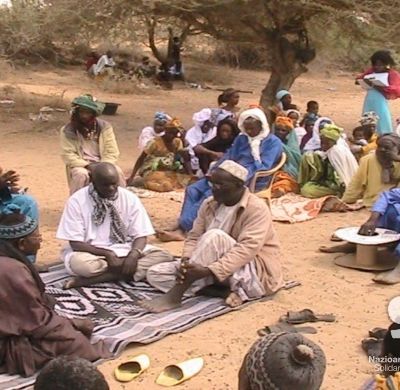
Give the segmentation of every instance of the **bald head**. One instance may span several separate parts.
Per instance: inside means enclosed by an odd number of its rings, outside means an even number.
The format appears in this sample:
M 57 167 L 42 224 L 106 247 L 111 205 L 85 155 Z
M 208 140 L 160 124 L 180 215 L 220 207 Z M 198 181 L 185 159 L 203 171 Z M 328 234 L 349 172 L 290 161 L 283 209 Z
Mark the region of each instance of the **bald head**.
M 119 176 L 118 172 L 116 168 L 113 164 L 104 162 L 96 164 L 92 171 L 92 181 L 95 189 L 100 196 L 104 198 L 113 198 L 118 190 Z

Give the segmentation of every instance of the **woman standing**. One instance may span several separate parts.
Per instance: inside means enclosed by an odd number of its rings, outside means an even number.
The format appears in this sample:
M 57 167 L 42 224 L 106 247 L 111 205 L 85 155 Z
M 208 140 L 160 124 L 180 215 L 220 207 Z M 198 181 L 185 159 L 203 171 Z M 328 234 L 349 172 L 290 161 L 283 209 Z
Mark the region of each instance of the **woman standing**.
M 391 115 L 388 103 L 388 100 L 396 99 L 400 97 L 400 75 L 396 70 L 392 69 L 394 67 L 395 63 L 389 51 L 382 50 L 374 53 L 370 59 L 372 67 L 367 70 L 362 74 L 357 77 L 356 82 L 358 84 L 361 79 L 371 87 L 368 91 L 364 102 L 363 113 L 370 112 L 375 112 L 379 118 L 377 125 L 377 129 L 378 135 L 381 135 L 393 132 L 393 128 Z M 388 86 L 376 86 L 369 80 L 364 78 L 364 77 L 373 73 L 388 73 Z

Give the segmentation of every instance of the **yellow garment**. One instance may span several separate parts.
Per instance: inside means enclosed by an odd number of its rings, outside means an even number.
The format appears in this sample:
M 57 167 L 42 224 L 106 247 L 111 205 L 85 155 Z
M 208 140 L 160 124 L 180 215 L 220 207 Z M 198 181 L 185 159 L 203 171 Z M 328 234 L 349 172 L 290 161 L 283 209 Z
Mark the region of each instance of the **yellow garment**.
M 387 390 L 396 389 L 396 390 L 400 389 L 400 373 L 396 372 L 395 374 L 390 376 L 386 378 L 383 375 L 377 374 L 375 378 L 376 390 Z
M 172 143 L 173 149 L 174 150 L 169 150 L 165 144 L 162 138 L 163 137 L 156 137 L 153 141 L 148 143 L 146 148 L 144 150 L 145 154 L 152 157 L 164 157 L 168 156 L 168 154 L 172 153 L 176 154 L 179 151 L 183 149 L 183 144 L 181 139 L 179 138 L 174 138 Z
M 368 142 L 368 144 L 362 147 L 362 152 L 361 157 L 365 156 L 369 154 L 373 151 L 377 149 L 377 142 L 378 136 L 376 133 L 372 135 L 372 136 Z
M 364 206 L 371 207 L 378 197 L 381 192 L 385 191 L 398 186 L 395 184 L 383 184 L 381 178 L 382 168 L 377 159 L 375 153 L 371 153 L 361 159 L 358 170 L 347 187 L 342 199 L 346 203 L 354 203 L 358 200 L 363 199 Z M 400 163 L 395 162 L 393 176 L 395 179 L 400 181 Z

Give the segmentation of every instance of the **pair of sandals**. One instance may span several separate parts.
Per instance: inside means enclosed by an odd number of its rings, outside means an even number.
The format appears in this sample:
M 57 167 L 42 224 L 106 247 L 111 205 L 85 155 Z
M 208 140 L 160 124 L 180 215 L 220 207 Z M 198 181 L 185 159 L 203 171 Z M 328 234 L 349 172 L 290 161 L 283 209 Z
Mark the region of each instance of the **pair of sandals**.
M 375 358 L 381 357 L 382 353 L 383 343 L 384 338 L 388 331 L 387 329 L 377 327 L 369 330 L 369 337 L 362 340 L 361 345 L 362 348 L 367 355 L 371 357 L 377 357 Z
M 280 317 L 279 322 L 275 324 L 266 326 L 257 332 L 259 336 L 264 336 L 271 333 L 287 332 L 288 333 L 301 333 L 314 334 L 318 332 L 314 327 L 308 326 L 294 326 L 297 325 L 311 322 L 312 323 L 323 321 L 324 322 L 333 322 L 337 319 L 333 314 L 316 314 L 310 309 L 304 309 L 299 311 L 288 311 L 286 315 Z
M 156 380 L 157 384 L 165 387 L 169 387 L 177 385 L 191 378 L 200 372 L 204 365 L 204 359 L 199 357 L 200 358 L 195 358 L 173 365 L 166 366 Z M 114 371 L 114 375 L 117 380 L 124 383 L 129 382 L 138 377 L 150 367 L 150 360 L 149 356 L 145 354 L 142 354 L 131 358 L 120 364 Z

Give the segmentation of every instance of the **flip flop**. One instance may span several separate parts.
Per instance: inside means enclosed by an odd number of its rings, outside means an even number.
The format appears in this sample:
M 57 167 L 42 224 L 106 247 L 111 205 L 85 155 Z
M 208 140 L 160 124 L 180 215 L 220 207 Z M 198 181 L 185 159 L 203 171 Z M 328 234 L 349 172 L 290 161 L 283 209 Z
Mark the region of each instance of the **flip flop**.
M 371 357 L 381 357 L 382 354 L 383 340 L 379 340 L 375 338 L 371 337 L 369 337 L 362 340 L 361 345 L 362 348 L 367 355 Z
M 149 368 L 150 364 L 150 360 L 148 356 L 143 354 L 130 358 L 124 362 L 119 365 L 114 371 L 114 375 L 116 379 L 121 382 L 129 382 L 136 378 Z
M 313 327 L 297 327 L 293 325 L 286 323 L 281 322 L 276 324 L 266 326 L 263 328 L 258 330 L 257 333 L 261 337 L 271 333 L 278 333 L 282 332 L 293 333 L 299 333 L 316 334 L 317 330 Z
M 167 387 L 175 386 L 191 378 L 199 373 L 204 366 L 204 362 L 203 358 L 194 358 L 175 365 L 171 365 L 164 368 L 164 369 L 161 373 L 156 380 L 157 384 Z
M 370 330 L 369 331 L 369 336 L 378 339 L 384 339 L 388 331 L 388 330 L 384 328 L 377 327 Z
M 317 322 L 321 321 L 328 322 L 334 322 L 336 319 L 333 314 L 315 314 L 312 310 L 308 309 L 304 309 L 300 311 L 290 311 L 285 315 L 280 318 L 280 322 L 286 322 L 290 324 L 302 324 L 308 322 Z

